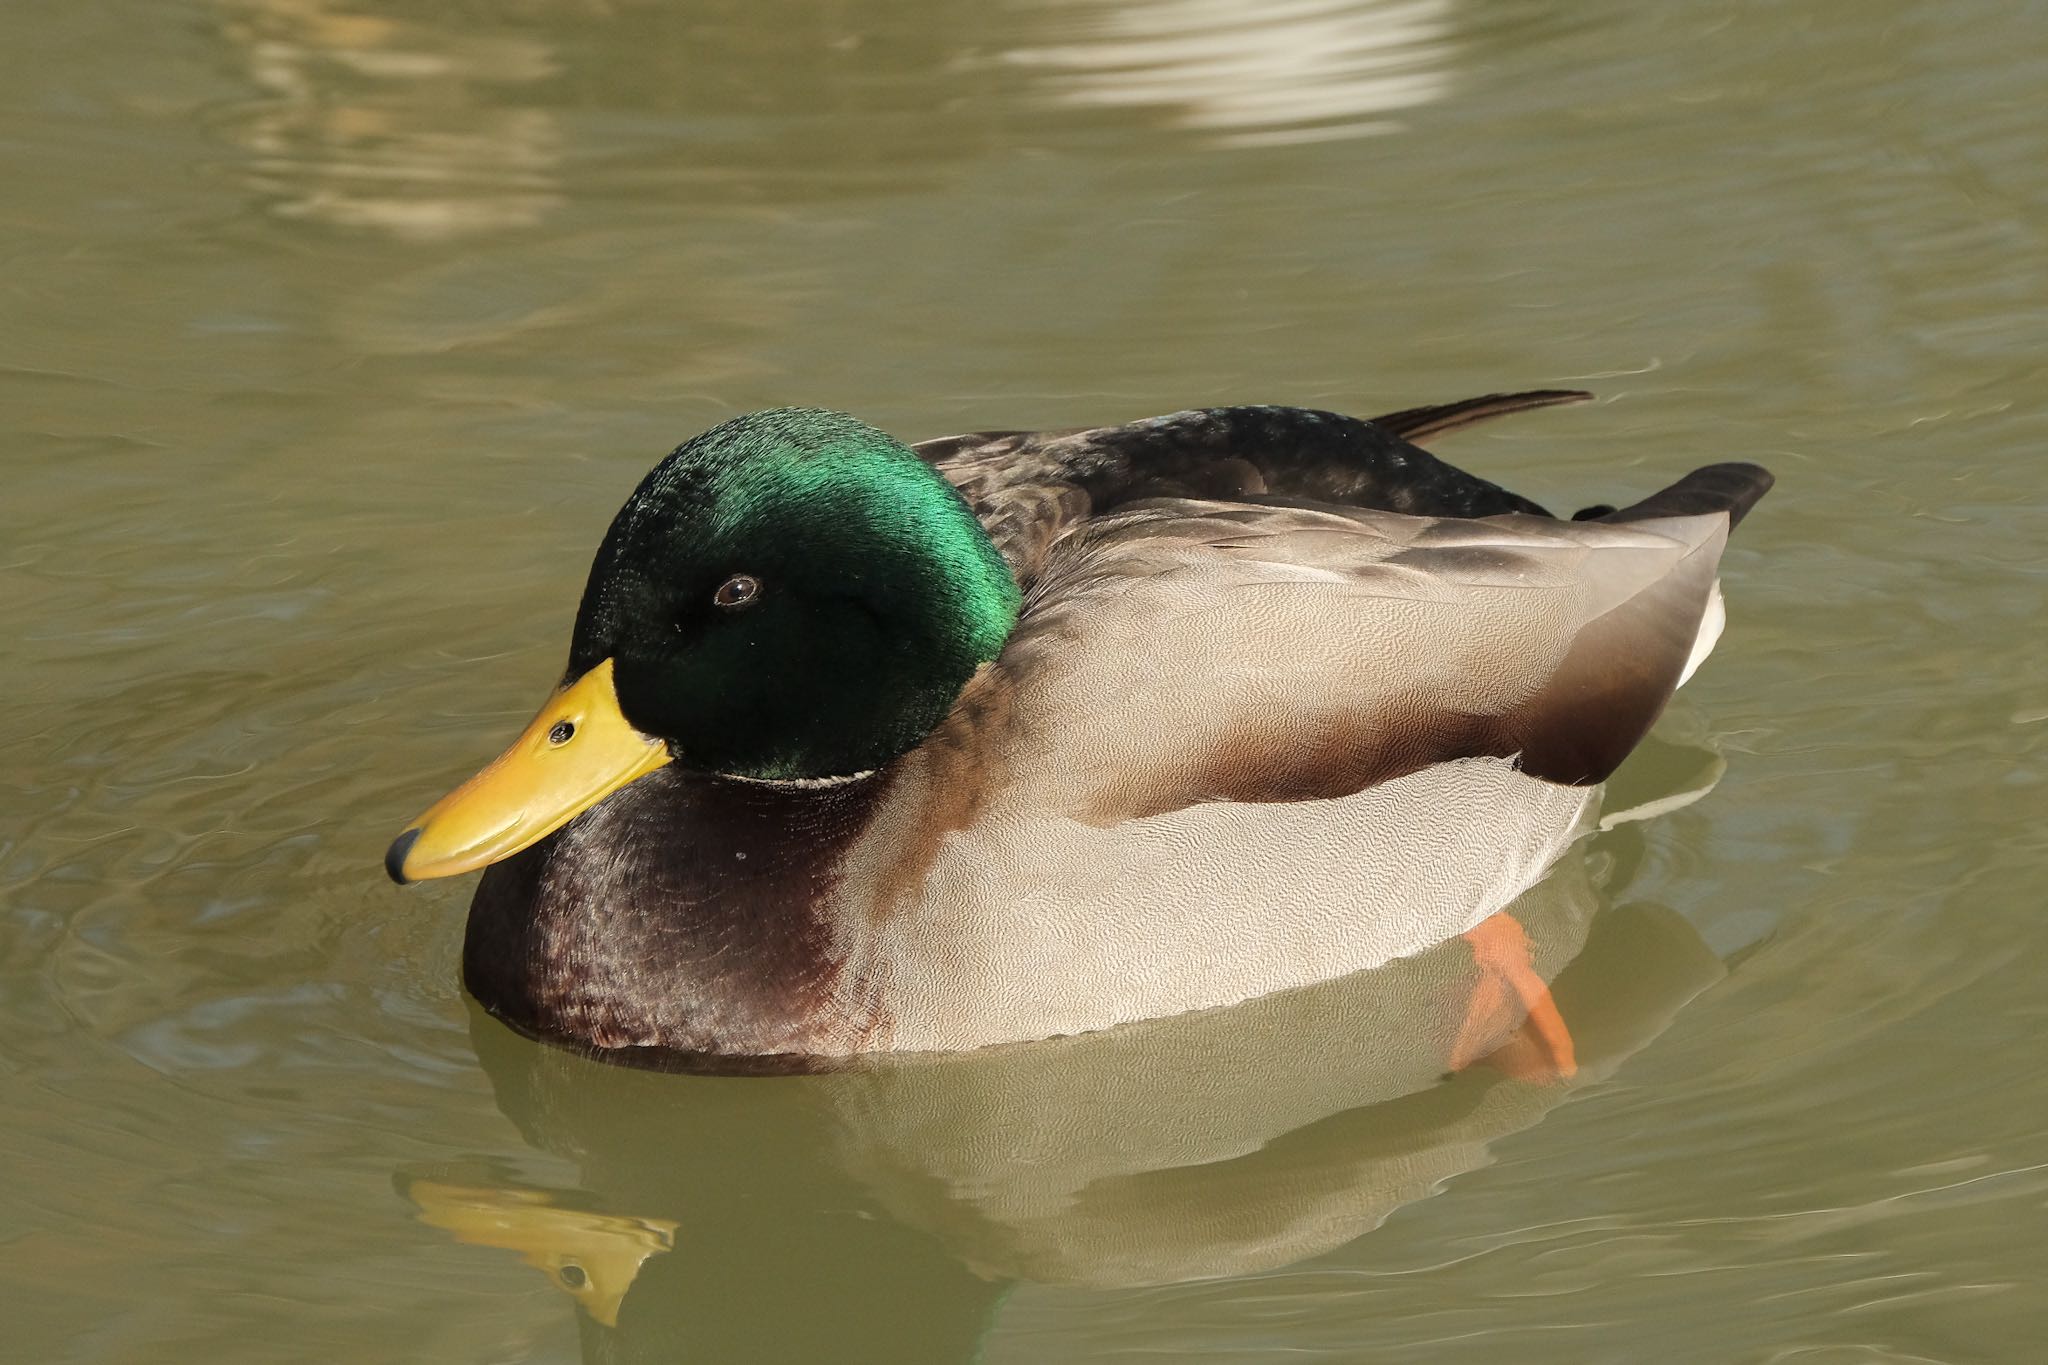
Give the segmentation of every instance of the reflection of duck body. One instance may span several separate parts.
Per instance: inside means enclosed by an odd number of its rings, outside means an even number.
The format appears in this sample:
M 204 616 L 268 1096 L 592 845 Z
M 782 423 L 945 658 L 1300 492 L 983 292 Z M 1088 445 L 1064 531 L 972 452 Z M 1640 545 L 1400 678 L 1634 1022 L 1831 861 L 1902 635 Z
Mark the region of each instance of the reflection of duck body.
M 736 419 L 680 447 L 645 480 L 610 528 L 585 590 L 564 685 L 507 755 L 400 836 L 388 862 L 400 880 L 491 864 L 472 906 L 464 973 L 479 1001 L 525 1030 L 607 1048 L 658 1048 L 736 1058 L 958 1049 L 1093 1030 L 1298 988 L 1410 954 L 1469 929 L 1532 883 L 1583 830 L 1591 792 L 1632 749 L 1719 630 L 1715 569 L 1729 528 L 1770 484 L 1753 465 L 1714 465 L 1629 508 L 1567 523 L 1409 443 L 1489 416 L 1583 396 L 1546 392 L 1404 411 L 1373 422 L 1282 408 L 1209 409 L 1109 429 L 955 437 L 910 449 L 842 415 L 793 408 Z
M 478 1011 L 473 1036 L 502 1106 L 534 1145 L 577 1162 L 579 1189 L 558 1191 L 440 1171 L 406 1182 L 424 1217 L 468 1242 L 516 1249 L 579 1302 L 589 1360 L 968 1361 L 1009 1280 L 1116 1288 L 1251 1273 L 1332 1251 L 1487 1159 L 1492 1141 L 1530 1126 L 1584 1083 L 1606 1077 L 1722 969 L 1680 917 L 1651 906 L 1625 906 L 1603 914 L 1591 869 L 1613 859 L 1573 855 L 1508 909 L 1574 1036 L 1580 1067 L 1571 1080 L 1518 1078 L 1484 1065 L 1444 1078 L 1482 971 L 1458 940 L 1385 967 L 1237 1006 L 1093 1034 L 940 1058 L 875 1059 L 849 1071 L 772 1082 L 674 1076 L 610 1066 L 518 1037 Z M 1512 1011 L 1494 1020 L 1487 1046 L 1513 1041 L 1519 1020 Z

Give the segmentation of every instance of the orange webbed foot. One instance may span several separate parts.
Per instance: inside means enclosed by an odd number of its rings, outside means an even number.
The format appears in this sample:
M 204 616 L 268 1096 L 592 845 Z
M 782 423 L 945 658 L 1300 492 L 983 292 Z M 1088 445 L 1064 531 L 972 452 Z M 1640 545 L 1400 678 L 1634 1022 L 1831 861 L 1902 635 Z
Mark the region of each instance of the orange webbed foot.
M 1510 914 L 1500 911 L 1462 935 L 1471 947 L 1480 973 L 1450 1055 L 1451 1069 L 1460 1070 L 1482 1061 L 1514 1079 L 1545 1083 L 1570 1079 L 1577 1071 L 1574 1043 L 1547 985 L 1535 971 L 1525 930 Z M 1516 1012 L 1523 1016 L 1511 1029 L 1510 1022 Z

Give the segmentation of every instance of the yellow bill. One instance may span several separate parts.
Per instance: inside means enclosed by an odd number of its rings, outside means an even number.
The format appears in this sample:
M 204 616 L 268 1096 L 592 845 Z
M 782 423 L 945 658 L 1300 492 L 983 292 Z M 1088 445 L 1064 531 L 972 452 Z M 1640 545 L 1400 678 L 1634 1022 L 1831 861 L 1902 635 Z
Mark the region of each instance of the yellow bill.
M 620 711 L 613 679 L 613 660 L 607 659 L 555 693 L 513 745 L 486 768 L 426 811 L 394 841 L 386 855 L 386 870 L 399 884 L 462 873 L 499 861 L 535 843 L 616 790 L 671 761 L 665 743 L 634 728 Z

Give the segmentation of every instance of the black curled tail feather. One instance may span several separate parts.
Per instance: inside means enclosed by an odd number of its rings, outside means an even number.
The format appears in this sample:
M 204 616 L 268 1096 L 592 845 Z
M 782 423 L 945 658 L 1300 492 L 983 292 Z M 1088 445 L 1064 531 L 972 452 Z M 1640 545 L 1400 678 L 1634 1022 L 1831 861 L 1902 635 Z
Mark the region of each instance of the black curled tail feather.
M 1407 441 L 1419 443 L 1429 438 L 1501 416 L 1548 407 L 1592 401 L 1592 393 L 1578 390 L 1546 389 L 1506 393 L 1494 393 L 1447 404 L 1420 406 L 1381 415 L 1368 420 Z

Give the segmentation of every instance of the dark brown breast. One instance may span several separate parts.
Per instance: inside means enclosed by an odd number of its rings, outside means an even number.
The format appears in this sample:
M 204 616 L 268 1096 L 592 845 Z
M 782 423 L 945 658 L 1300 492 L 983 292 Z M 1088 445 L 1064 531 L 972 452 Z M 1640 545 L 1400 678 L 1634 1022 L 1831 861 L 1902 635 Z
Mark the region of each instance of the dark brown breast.
M 485 871 L 472 903 L 464 948 L 464 984 L 484 1007 L 524 1033 L 605 1049 L 644 1048 L 713 1056 L 848 1051 L 877 1022 L 845 975 L 824 918 L 841 858 L 890 781 L 886 773 L 823 789 L 715 779 L 670 765 L 624 788 L 534 847 Z

